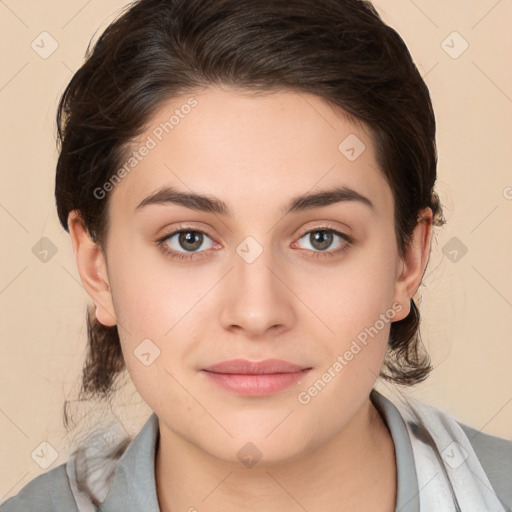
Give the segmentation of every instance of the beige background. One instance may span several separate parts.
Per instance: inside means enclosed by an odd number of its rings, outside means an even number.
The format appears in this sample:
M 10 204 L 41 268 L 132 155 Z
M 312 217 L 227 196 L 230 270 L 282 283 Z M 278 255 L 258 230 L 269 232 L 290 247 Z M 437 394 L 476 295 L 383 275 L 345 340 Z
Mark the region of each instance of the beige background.
M 430 89 L 438 120 L 439 171 L 438 188 L 448 222 L 438 233 L 421 293 L 422 334 L 436 368 L 430 378 L 409 393 L 446 411 L 459 420 L 484 431 L 512 439 L 512 271 L 511 221 L 512 217 L 512 69 L 510 65 L 512 0 L 379 0 L 374 3 L 386 22 L 395 27 L 405 40 Z M 2 252 L 0 272 L 0 302 L 2 338 L 0 365 L 0 501 L 14 494 L 32 478 L 66 461 L 75 433 L 67 437 L 62 424 L 62 403 L 77 392 L 85 347 L 84 313 L 87 300 L 75 267 L 69 236 L 58 224 L 53 197 L 55 160 L 54 118 L 58 97 L 82 60 L 88 41 L 98 28 L 103 29 L 125 3 L 121 0 L 52 0 L 44 1 L 0 0 L 0 24 L 2 64 L 0 68 L 1 154 L 0 222 L 2 231 Z M 151 411 L 128 384 L 115 408 L 131 435 L 136 434 Z M 57 252 L 44 263 L 31 251 L 43 236 L 51 240 Z M 52 42 L 43 32 L 48 32 L 59 46 L 48 58 L 42 58 L 31 46 L 41 52 L 50 50 Z M 54 448 L 57 457 L 46 469 L 37 463 L 50 458 Z M 96 420 L 92 414 L 78 426 L 75 434 Z M 467 50 L 454 59 L 467 41 Z

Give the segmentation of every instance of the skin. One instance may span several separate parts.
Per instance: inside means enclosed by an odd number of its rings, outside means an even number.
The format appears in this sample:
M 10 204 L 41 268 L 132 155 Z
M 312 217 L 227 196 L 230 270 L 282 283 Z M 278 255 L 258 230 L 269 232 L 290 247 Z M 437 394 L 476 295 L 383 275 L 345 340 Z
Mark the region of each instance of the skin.
M 134 148 L 139 147 L 157 126 L 192 96 L 199 102 L 112 191 L 109 206 L 110 227 L 105 252 L 90 239 L 76 212 L 70 213 L 69 226 L 77 265 L 84 285 L 95 304 L 99 322 L 118 326 L 126 366 L 137 391 L 159 417 L 160 434 L 155 466 L 158 497 L 162 511 L 200 510 L 331 511 L 367 510 L 394 511 L 396 499 L 396 467 L 392 437 L 369 397 L 384 359 L 390 325 L 389 321 L 308 404 L 299 403 L 297 394 L 310 388 L 350 347 L 356 336 L 399 303 L 393 322 L 408 316 L 411 297 L 415 294 L 428 261 L 432 231 L 432 211 L 425 209 L 404 259 L 399 257 L 394 229 L 392 192 L 377 165 L 373 142 L 364 126 L 351 120 L 317 96 L 287 91 L 260 97 L 230 88 L 209 87 L 167 102 L 158 109 Z M 293 386 L 267 397 L 242 397 L 212 384 L 199 369 L 237 356 L 257 361 L 276 357 L 313 369 Z M 153 204 L 137 209 L 139 202 L 163 186 L 220 198 L 233 210 L 233 217 L 196 211 L 176 204 Z M 357 201 L 345 201 L 283 216 L 280 210 L 295 196 L 318 191 L 344 184 L 370 199 L 375 209 Z M 208 232 L 192 259 L 183 261 L 166 256 L 154 242 L 183 225 Z M 305 231 L 330 227 L 353 238 L 350 246 L 336 234 L 325 251 Z M 349 161 L 337 148 L 349 134 L 355 134 L 367 147 L 355 161 Z M 143 365 L 133 352 L 147 338 L 160 349 L 160 355 L 148 366 Z M 235 251 L 248 235 L 255 239 L 263 252 L 250 264 Z M 263 454 L 257 464 L 247 468 L 236 454 L 249 441 Z M 176 235 L 165 243 L 177 252 L 191 254 Z M 346 250 L 328 258 L 323 255 L 345 246 Z

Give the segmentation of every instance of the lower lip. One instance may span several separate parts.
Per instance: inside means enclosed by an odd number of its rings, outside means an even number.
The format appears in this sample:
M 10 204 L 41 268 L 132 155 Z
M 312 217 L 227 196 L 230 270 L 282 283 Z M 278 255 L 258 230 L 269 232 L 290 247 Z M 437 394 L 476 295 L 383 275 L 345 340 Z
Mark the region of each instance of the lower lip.
M 227 390 L 243 396 L 268 396 L 285 389 L 295 384 L 303 378 L 311 369 L 306 369 L 299 372 L 288 373 L 266 374 L 251 375 L 249 374 L 226 374 L 203 371 L 212 382 Z

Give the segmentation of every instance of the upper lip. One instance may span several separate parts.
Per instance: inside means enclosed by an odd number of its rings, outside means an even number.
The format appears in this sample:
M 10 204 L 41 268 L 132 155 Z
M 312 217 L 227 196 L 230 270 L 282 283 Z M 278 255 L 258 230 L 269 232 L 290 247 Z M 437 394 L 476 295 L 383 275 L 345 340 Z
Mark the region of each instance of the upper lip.
M 261 361 L 251 361 L 239 358 L 225 361 L 212 365 L 203 369 L 210 372 L 232 374 L 264 374 L 287 373 L 294 373 L 310 368 L 308 367 L 300 366 L 283 360 L 275 359 L 269 359 Z

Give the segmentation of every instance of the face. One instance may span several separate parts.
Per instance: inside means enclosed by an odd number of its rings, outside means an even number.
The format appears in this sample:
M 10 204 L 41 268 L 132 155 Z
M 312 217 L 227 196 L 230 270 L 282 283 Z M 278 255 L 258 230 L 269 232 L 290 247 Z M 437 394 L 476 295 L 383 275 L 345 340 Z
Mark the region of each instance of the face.
M 367 400 L 383 362 L 391 323 L 405 317 L 422 272 L 420 259 L 411 258 L 411 268 L 398 255 L 395 235 L 392 192 L 377 165 L 374 146 L 368 132 L 314 95 L 290 92 L 259 96 L 231 89 L 209 88 L 171 100 L 158 110 L 126 159 L 125 171 L 110 191 L 108 240 L 106 248 L 105 289 L 92 291 L 101 323 L 118 326 L 126 366 L 138 392 L 159 417 L 161 427 L 220 459 L 236 462 L 239 449 L 251 441 L 269 462 L 284 460 L 320 446 L 343 429 Z M 216 363 L 241 358 L 254 362 L 275 358 L 298 366 L 284 374 L 239 376 L 204 371 Z

